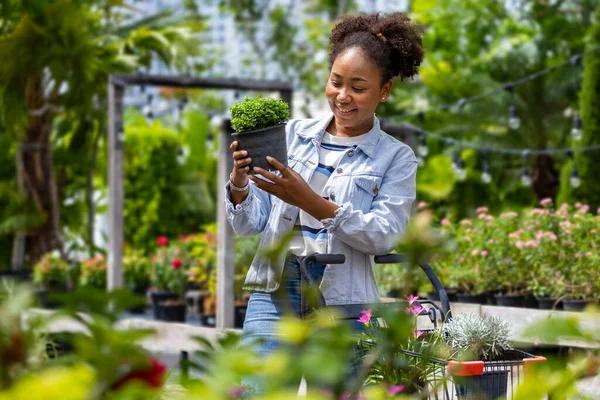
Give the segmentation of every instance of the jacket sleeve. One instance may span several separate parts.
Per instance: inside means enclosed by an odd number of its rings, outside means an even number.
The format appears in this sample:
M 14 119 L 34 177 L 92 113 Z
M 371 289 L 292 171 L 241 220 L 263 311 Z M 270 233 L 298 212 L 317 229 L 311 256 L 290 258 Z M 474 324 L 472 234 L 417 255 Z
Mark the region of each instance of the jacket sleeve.
M 366 214 L 360 210 L 355 210 L 351 202 L 347 202 L 341 205 L 334 218 L 322 220 L 325 228 L 331 233 L 350 246 L 362 252 L 373 255 L 381 255 L 386 254 L 394 250 L 400 237 L 406 230 L 410 217 L 412 204 L 416 197 L 416 178 L 417 162 L 413 159 L 394 162 L 384 175 L 378 194 L 374 199 L 370 210 Z
M 225 186 L 225 197 L 227 218 L 236 233 L 241 236 L 249 236 L 261 233 L 264 229 L 269 218 L 271 209 L 271 200 L 269 194 L 257 188 L 254 183 L 250 181 L 249 194 L 243 202 L 235 206 L 231 201 L 229 181 Z

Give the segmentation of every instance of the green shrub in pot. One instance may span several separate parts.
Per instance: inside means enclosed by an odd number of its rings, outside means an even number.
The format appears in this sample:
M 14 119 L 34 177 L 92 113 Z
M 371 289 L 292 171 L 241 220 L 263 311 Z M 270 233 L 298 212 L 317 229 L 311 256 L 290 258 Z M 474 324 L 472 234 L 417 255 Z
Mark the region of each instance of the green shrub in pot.
M 238 149 L 247 151 L 249 156 L 252 160 L 250 171 L 252 174 L 252 168 L 256 166 L 268 170 L 273 170 L 272 166 L 267 162 L 266 157 L 270 156 L 285 164 L 287 163 L 287 149 L 285 129 L 285 123 L 289 118 L 289 105 L 280 99 L 256 97 L 256 98 L 247 97 L 230 108 L 232 129 L 237 132 L 232 134 L 232 138 L 240 143 Z

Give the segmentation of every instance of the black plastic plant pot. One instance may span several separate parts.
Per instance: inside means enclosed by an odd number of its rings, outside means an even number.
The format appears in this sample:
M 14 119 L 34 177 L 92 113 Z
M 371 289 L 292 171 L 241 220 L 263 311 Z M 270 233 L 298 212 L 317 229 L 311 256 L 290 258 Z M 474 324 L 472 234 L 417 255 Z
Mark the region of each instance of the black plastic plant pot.
M 511 307 L 518 307 L 520 308 L 525 307 L 525 295 L 506 295 L 498 294 L 494 296 L 496 301 L 496 305 L 500 306 Z
M 269 156 L 274 158 L 283 164 L 287 166 L 287 149 L 285 128 L 285 124 L 281 124 L 275 126 L 249 131 L 232 133 L 232 138 L 239 143 L 239 150 L 246 150 L 252 161 L 250 165 L 250 174 L 253 174 L 253 167 L 259 167 L 268 170 L 276 169 L 267 161 L 266 157 Z
M 147 288 L 135 288 L 133 291 L 134 294 L 139 297 L 144 297 L 144 303 L 130 308 L 128 311 L 133 314 L 144 314 L 145 312 L 146 307 L 145 302 L 145 297 L 147 292 Z
M 582 311 L 589 305 L 595 303 L 591 300 L 573 299 L 564 299 L 562 300 L 563 308 L 565 311 Z
M 202 326 L 211 327 L 215 327 L 216 325 L 216 315 L 212 314 L 202 314 L 200 320 L 201 318 L 201 322 Z
M 247 309 L 247 305 L 235 305 L 234 324 L 234 328 L 243 328 L 243 324 L 245 319 Z
M 429 300 L 436 301 L 440 301 L 440 298 L 438 293 L 434 291 L 430 291 L 428 292 L 427 293 L 427 299 Z
M 464 294 L 458 293 L 457 296 L 457 301 L 461 303 L 479 304 L 483 304 L 482 305 L 487 303 L 487 294 L 485 293 L 476 294 L 472 295 L 468 294 Z
M 160 319 L 160 315 L 159 304 L 165 301 L 170 300 L 174 300 L 178 298 L 178 296 L 171 292 L 163 290 L 158 290 L 160 291 L 155 291 L 151 293 L 151 299 L 154 319 Z
M 159 312 L 160 320 L 170 322 L 186 322 L 186 304 L 182 302 L 173 302 L 167 301 L 159 303 Z
M 60 296 L 69 292 L 69 290 L 65 288 L 41 288 L 35 290 L 39 303 L 42 308 L 51 309 L 56 309 L 62 307 L 62 302 L 56 298 Z
M 505 397 L 507 393 L 508 371 L 504 370 L 486 372 L 482 375 L 454 377 L 456 388 L 456 392 L 458 399 L 473 400 L 493 400 Z
M 537 302 L 538 306 L 539 309 L 550 310 L 554 309 L 558 310 L 562 309 L 562 300 L 558 301 L 557 302 L 557 298 L 549 297 L 536 297 Z

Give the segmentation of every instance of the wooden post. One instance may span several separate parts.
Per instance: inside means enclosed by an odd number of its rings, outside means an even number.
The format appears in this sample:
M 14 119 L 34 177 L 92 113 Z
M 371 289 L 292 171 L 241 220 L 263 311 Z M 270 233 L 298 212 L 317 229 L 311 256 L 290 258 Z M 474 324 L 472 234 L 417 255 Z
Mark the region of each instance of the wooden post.
M 124 234 L 123 229 L 124 187 L 124 156 L 123 152 L 124 142 L 123 117 L 123 104 L 124 86 L 117 84 L 111 79 L 108 88 L 108 100 L 109 108 L 108 112 L 109 162 L 109 219 L 107 287 L 108 291 L 123 287 L 123 274 L 122 267 Z
M 217 287 L 216 300 L 217 304 L 216 317 L 216 329 L 234 328 L 234 260 L 235 252 L 234 247 L 235 243 L 234 232 L 226 217 L 224 185 L 229 179 L 229 175 L 232 170 L 233 162 L 229 145 L 231 141 L 232 128 L 231 130 L 230 120 L 224 120 L 221 129 L 219 140 L 218 175 L 217 183 L 218 187 L 217 226 L 218 253 L 217 254 Z

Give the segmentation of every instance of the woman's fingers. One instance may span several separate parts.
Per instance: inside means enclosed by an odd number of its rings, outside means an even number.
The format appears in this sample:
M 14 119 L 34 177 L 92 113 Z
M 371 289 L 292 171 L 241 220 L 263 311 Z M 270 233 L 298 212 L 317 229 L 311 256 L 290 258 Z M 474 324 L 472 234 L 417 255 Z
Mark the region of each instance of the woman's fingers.
M 246 157 L 248 158 L 236 159 L 235 158 L 234 163 L 237 169 L 241 168 L 250 165 L 250 164 L 252 160 L 250 157 Z

